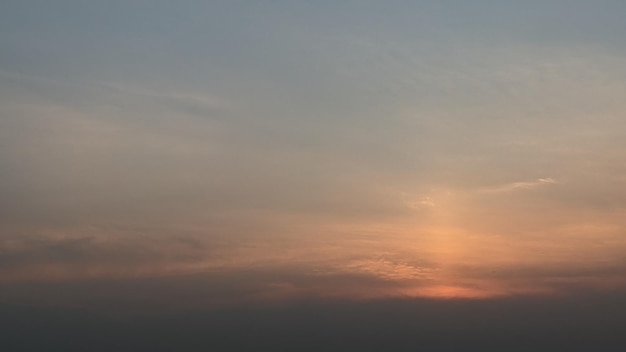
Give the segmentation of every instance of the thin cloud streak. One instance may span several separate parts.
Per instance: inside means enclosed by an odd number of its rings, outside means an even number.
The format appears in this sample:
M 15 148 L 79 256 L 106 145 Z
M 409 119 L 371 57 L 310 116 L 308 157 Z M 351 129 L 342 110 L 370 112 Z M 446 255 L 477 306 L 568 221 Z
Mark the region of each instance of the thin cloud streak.
M 478 191 L 480 193 L 506 193 L 521 190 L 529 190 L 553 184 L 559 183 L 558 181 L 552 178 L 548 177 L 549 178 L 540 178 L 534 181 L 516 182 L 510 183 L 492 187 L 483 188 Z

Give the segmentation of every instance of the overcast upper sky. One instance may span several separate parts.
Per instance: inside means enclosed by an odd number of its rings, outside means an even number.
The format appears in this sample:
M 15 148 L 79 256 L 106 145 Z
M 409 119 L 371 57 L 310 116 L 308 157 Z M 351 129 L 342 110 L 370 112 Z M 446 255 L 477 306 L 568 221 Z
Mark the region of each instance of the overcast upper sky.
M 626 284 L 626 1 L 175 1 L 10 1 L 0 3 L 0 283 L 5 287 L 1 302 L 24 301 L 88 306 L 94 293 L 54 295 L 22 285 L 169 278 L 171 286 L 211 290 L 211 294 L 184 303 L 206 307 L 229 303 L 317 296 L 356 299 L 407 297 L 436 298 L 481 298 L 568 294 L 582 290 L 623 291 Z

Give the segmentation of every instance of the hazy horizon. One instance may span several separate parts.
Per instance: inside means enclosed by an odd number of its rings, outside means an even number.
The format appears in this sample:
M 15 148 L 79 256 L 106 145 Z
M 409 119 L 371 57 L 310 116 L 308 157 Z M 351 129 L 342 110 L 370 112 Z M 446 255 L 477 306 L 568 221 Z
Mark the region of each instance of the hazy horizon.
M 539 300 L 570 302 L 578 297 L 622 297 L 626 292 L 626 98 L 626 2 L 612 1 L 355 1 L 44 1 L 2 1 L 0 12 L 0 305 L 77 308 L 106 313 L 140 312 L 154 314 L 251 307 L 255 309 L 317 301 L 375 306 L 393 300 L 447 304 Z

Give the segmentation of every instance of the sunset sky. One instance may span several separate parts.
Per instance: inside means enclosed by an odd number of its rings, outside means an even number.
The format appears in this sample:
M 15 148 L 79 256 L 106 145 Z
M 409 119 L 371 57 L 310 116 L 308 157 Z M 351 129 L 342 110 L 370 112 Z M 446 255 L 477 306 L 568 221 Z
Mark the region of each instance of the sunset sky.
M 162 0 L 54 1 L 1 1 L 0 6 L 0 303 L 123 311 L 119 302 L 139 310 L 188 310 L 273 304 L 305 299 L 357 302 L 390 299 L 482 300 L 571 296 L 585 292 L 626 294 L 626 1 L 460 1 L 323 1 L 166 1 Z

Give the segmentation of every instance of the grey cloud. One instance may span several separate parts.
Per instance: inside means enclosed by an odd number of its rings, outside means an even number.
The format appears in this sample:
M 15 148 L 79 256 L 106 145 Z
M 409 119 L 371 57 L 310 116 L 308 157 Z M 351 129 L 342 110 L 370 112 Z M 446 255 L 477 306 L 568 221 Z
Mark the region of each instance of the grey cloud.
M 10 282 L 48 280 L 52 281 L 94 277 L 124 277 L 140 275 L 162 275 L 169 271 L 178 272 L 191 264 L 216 258 L 216 248 L 205 240 L 201 240 L 194 236 L 170 233 L 165 237 L 158 233 L 142 233 L 127 231 L 85 228 L 81 230 L 71 232 L 67 229 L 60 229 L 57 234 L 20 233 L 14 230 L 9 236 L 6 230 L 0 241 L 0 264 L 3 280 Z
M 167 311 L 167 307 L 174 311 L 232 306 L 239 306 L 252 303 L 266 303 L 274 301 L 329 298 L 333 297 L 347 299 L 351 297 L 358 299 L 368 298 L 366 294 L 359 298 L 358 292 L 375 293 L 370 298 L 384 297 L 387 290 L 395 288 L 402 288 L 404 284 L 371 276 L 350 274 L 336 275 L 317 275 L 285 268 L 268 270 L 250 268 L 245 270 L 219 272 L 218 271 L 199 274 L 123 279 L 96 279 L 51 283 L 23 283 L 1 284 L 3 288 L 0 298 L 5 302 L 28 304 L 44 304 L 80 306 L 85 308 L 125 314 L 132 312 L 147 313 L 157 308 L 163 313 Z

